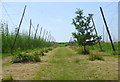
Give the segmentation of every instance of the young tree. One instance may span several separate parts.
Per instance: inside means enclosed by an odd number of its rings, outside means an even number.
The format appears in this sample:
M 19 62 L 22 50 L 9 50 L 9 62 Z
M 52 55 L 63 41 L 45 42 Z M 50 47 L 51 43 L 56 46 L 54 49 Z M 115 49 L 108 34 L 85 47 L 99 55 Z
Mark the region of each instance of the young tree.
M 83 14 L 83 10 L 77 9 L 76 13 L 75 11 L 76 16 L 73 20 L 72 24 L 76 27 L 74 28 L 78 31 L 76 33 L 72 33 L 75 39 L 76 37 L 76 40 L 75 41 L 79 44 L 77 45 L 82 45 L 84 48 L 83 54 L 89 54 L 89 51 L 86 50 L 86 45 L 95 45 L 96 44 L 99 39 L 100 41 L 100 37 L 95 34 L 93 34 L 94 28 L 92 24 L 91 23 L 91 19 L 93 15 L 94 14 L 88 14 L 88 17 L 84 16 Z

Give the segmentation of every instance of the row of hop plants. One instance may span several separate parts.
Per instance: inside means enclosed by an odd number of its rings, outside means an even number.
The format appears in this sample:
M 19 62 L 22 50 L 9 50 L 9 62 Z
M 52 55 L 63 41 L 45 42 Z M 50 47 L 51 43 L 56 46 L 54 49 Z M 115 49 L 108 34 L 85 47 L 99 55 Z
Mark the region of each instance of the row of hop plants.
M 20 51 L 25 50 L 38 48 L 49 47 L 54 46 L 52 45 L 55 43 L 46 41 L 42 38 L 38 37 L 33 37 L 33 35 L 32 35 L 29 37 L 27 33 L 19 33 L 19 34 L 16 41 L 14 48 L 14 51 Z M 16 29 L 15 32 L 10 33 L 8 28 L 8 24 L 4 23 L 6 24 L 2 24 L 0 25 L 0 29 L 1 33 L 0 36 L 2 36 L 2 53 L 9 53 L 11 51 L 11 47 L 13 44 L 16 34 Z

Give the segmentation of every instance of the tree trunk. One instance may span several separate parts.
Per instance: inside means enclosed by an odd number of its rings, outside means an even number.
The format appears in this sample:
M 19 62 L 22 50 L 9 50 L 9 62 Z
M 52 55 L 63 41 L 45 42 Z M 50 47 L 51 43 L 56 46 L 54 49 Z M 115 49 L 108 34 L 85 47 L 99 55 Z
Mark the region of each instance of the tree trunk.
M 86 51 L 86 45 L 84 43 L 84 54 Z
M 89 54 L 89 51 L 86 50 L 86 45 L 85 44 L 83 45 L 84 49 L 82 53 L 85 54 Z

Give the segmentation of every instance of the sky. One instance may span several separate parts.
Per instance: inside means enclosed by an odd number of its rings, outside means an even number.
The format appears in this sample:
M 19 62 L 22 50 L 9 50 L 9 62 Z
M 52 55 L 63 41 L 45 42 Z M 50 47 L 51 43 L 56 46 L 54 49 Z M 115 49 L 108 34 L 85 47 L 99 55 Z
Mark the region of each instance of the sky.
M 7 22 L 9 26 L 9 30 L 12 31 L 18 26 L 23 10 L 23 9 L 25 5 L 27 6 L 25 14 L 20 31 L 21 33 L 24 32 L 28 32 L 29 26 L 29 20 L 32 19 L 32 23 L 35 28 L 36 28 L 37 24 L 39 24 L 38 36 L 39 35 L 39 31 L 41 27 L 47 31 L 49 31 L 54 38 L 55 38 L 56 42 L 68 42 L 72 36 L 72 32 L 74 32 L 76 31 L 74 25 L 72 25 L 72 19 L 76 16 L 75 14 L 76 8 L 84 9 L 83 10 L 83 12 L 86 17 L 88 13 L 89 14 L 94 14 L 93 19 L 94 17 L 95 24 L 99 35 L 103 35 L 103 27 L 104 29 L 104 39 L 105 41 L 109 41 L 106 30 L 101 14 L 99 7 L 101 6 L 103 10 L 108 26 L 111 34 L 114 41 L 117 41 L 118 37 L 118 3 L 113 1 L 111 2 L 1 2 L 0 4 L 2 9 L 2 13 L 0 17 L 0 20 Z M 35 33 L 34 29 L 32 29 L 33 34 Z M 42 33 L 43 35 L 43 32 Z

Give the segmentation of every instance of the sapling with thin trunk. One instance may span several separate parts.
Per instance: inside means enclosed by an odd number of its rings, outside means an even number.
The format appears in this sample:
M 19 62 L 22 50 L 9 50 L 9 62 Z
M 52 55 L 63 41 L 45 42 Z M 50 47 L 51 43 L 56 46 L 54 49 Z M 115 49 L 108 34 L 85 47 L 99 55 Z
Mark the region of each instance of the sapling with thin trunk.
M 83 47 L 83 54 L 89 54 L 89 52 L 86 48 L 87 45 L 89 45 L 89 46 L 97 44 L 98 38 L 100 41 L 101 37 L 93 33 L 94 29 L 93 25 L 90 23 L 92 23 L 91 19 L 93 15 L 94 14 L 88 14 L 88 16 L 84 16 L 83 14 L 83 10 L 77 9 L 76 13 L 75 11 L 76 16 L 73 20 L 72 24 L 74 25 L 76 30 L 78 31 L 71 34 L 75 37 L 73 38 L 76 38 L 75 42 L 79 45 L 82 45 Z

